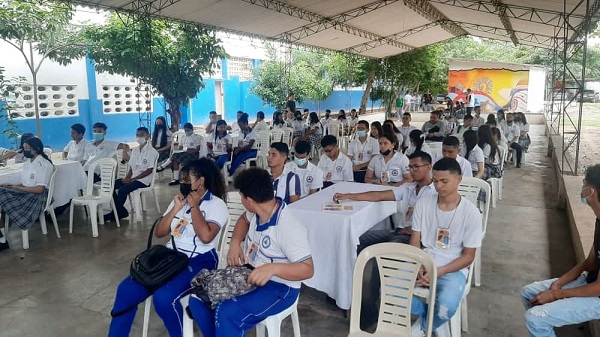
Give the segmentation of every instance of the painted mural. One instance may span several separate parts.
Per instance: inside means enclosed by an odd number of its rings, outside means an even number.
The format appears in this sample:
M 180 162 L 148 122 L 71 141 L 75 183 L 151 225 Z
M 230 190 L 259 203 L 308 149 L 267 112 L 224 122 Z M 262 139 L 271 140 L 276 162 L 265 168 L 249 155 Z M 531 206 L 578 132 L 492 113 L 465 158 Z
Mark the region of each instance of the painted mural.
M 480 105 L 483 113 L 489 113 L 494 112 L 501 108 L 510 111 L 527 111 L 529 71 L 525 70 L 491 69 L 481 69 L 479 68 L 467 70 L 450 70 L 448 76 L 449 96 L 454 102 L 461 101 L 466 102 L 466 89 L 471 88 L 474 92 L 476 101 L 476 105 Z

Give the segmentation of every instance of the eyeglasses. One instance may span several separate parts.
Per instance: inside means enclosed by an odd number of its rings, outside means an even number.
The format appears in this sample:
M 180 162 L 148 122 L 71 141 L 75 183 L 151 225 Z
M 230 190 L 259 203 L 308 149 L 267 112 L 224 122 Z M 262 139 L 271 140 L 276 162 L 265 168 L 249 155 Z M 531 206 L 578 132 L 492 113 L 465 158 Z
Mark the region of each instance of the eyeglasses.
M 425 164 L 421 165 L 409 165 L 407 168 L 412 171 L 416 171 L 420 169 L 419 168 L 423 167 L 428 165 L 429 164 Z

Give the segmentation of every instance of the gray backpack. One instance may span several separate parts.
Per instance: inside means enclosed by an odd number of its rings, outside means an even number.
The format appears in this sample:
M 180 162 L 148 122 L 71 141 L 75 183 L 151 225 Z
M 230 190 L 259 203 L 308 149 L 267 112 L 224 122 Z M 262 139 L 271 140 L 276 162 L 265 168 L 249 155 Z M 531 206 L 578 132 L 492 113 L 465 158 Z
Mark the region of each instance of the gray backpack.
M 251 292 L 257 287 L 247 282 L 248 277 L 254 268 L 251 265 L 247 264 L 240 267 L 229 266 L 224 269 L 219 269 L 213 270 L 203 269 L 191 280 L 192 292 L 213 310 L 220 302 Z

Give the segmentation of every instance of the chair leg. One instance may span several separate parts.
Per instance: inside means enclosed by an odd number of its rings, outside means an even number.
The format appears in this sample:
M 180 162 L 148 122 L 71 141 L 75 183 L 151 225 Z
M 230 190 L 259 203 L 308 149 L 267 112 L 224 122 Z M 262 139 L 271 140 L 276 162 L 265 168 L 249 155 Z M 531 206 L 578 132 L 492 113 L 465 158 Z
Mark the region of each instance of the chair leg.
M 113 214 L 115 218 L 116 223 L 118 228 L 120 227 L 120 220 L 117 211 L 116 206 L 113 199 L 111 199 L 111 205 Z
M 262 322 L 256 325 L 256 337 L 264 337 L 266 336 L 265 332 L 266 328 L 264 324 Z M 270 335 L 269 337 L 271 337 Z
M 147 208 L 145 194 L 147 193 L 140 193 L 139 195 L 141 202 L 142 207 L 141 208 L 143 212 L 147 211 Z
M 46 235 L 47 235 L 47 225 L 45 217 L 45 212 L 42 212 L 39 218 L 41 229 L 43 234 Z
M 454 337 L 461 337 L 461 314 L 460 312 L 461 308 L 459 304 L 459 307 L 454 315 L 450 320 L 450 328 L 451 336 Z
M 22 234 L 23 248 L 25 250 L 29 249 L 29 245 L 28 230 L 22 230 Z
M 70 205 L 69 223 L 69 233 L 72 233 L 73 227 L 73 220 L 74 204 L 72 201 Z
M 266 322 L 266 326 L 267 332 L 268 337 L 280 337 L 281 333 L 280 331 L 281 329 L 281 321 L 277 319 L 269 320 L 267 318 Z
M 57 238 L 61 238 L 60 232 L 59 229 L 57 222 L 56 215 L 53 208 L 50 208 L 49 211 L 57 237 Z
M 294 337 L 301 337 L 300 328 L 299 318 L 297 308 L 291 313 L 292 323 L 293 327 Z
M 143 328 L 142 337 L 147 337 L 148 333 L 149 320 L 150 312 L 152 304 L 152 296 L 151 296 L 146 299 L 145 304 L 144 315 L 143 324 Z
M 188 307 L 189 303 L 189 299 L 190 295 L 186 295 L 180 299 L 180 302 L 182 306 L 183 310 L 183 337 L 193 337 L 193 327 L 194 321 L 188 316 L 186 308 Z
M 156 191 L 153 188 L 152 192 L 155 200 L 156 206 L 158 212 L 161 213 L 161 209 L 159 203 Z
M 480 287 L 481 285 L 481 248 L 476 249 L 476 256 L 475 256 L 473 268 L 474 268 L 474 283 L 476 287 Z
M 503 184 L 503 177 L 501 177 L 500 179 L 499 177 L 498 188 L 498 199 L 501 200 L 502 200 Z
M 467 297 L 463 297 L 460 307 L 461 323 L 461 325 L 462 331 L 468 333 L 468 312 L 467 301 Z
M 94 207 L 90 206 L 91 223 L 92 229 L 92 233 L 94 238 L 99 236 L 98 232 L 97 215 L 98 209 L 97 205 L 94 205 Z

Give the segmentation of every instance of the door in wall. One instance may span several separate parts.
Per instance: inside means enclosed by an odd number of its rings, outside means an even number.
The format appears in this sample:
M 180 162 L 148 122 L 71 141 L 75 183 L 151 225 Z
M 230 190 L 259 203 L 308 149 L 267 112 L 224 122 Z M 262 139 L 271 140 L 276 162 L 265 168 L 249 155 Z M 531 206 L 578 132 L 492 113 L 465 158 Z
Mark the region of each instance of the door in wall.
M 223 82 L 221 81 L 215 81 L 215 110 L 217 114 L 221 119 L 225 119 L 224 103 L 224 99 Z

